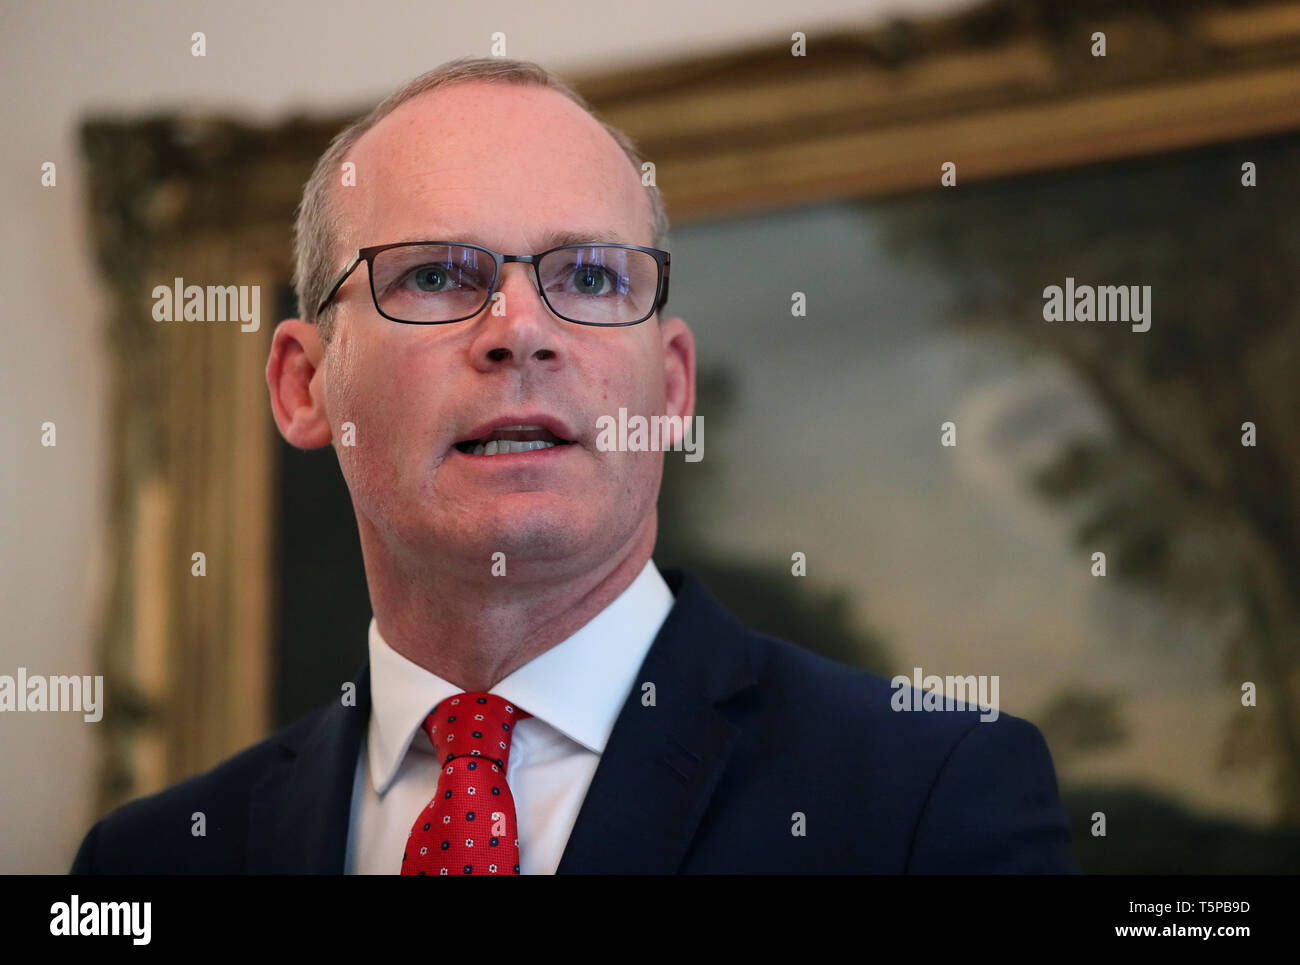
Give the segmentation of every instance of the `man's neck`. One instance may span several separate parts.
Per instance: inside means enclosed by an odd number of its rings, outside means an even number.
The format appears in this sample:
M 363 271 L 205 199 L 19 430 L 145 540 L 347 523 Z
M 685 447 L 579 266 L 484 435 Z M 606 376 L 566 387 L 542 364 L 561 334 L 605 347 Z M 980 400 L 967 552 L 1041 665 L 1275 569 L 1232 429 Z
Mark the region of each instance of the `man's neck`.
M 362 535 L 372 607 L 381 637 L 399 654 L 467 692 L 484 692 L 532 659 L 569 638 L 615 600 L 640 575 L 653 550 L 658 521 L 652 517 L 615 556 L 602 565 L 560 582 L 534 581 L 524 583 L 492 577 L 472 579 L 400 572 L 391 555 Z

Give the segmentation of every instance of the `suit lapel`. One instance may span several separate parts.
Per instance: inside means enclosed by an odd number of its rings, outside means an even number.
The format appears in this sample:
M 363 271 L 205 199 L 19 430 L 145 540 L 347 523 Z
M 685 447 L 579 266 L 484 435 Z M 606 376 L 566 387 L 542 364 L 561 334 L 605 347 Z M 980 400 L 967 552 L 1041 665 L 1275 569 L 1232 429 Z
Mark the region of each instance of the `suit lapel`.
M 740 732 L 716 705 L 755 683 L 742 625 L 715 600 L 692 573 L 667 568 L 662 572 L 677 599 L 647 655 L 634 687 L 617 720 L 573 828 L 556 873 L 675 873 L 681 864 Z M 643 705 L 643 686 L 654 684 L 654 706 Z
M 334 702 L 301 738 L 290 737 L 282 742 L 284 761 L 254 789 L 250 807 L 248 848 L 250 873 L 295 874 L 343 874 L 354 781 L 360 747 L 366 731 L 370 707 L 369 661 L 354 677 L 356 706 L 344 706 L 341 700 Z

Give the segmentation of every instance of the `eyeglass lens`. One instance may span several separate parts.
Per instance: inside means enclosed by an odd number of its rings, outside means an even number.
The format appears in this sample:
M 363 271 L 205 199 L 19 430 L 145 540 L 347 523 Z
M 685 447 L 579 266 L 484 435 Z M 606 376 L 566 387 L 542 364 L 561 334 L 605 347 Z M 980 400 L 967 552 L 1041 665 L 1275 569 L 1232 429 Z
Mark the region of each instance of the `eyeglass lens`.
M 372 282 L 376 302 L 384 315 L 403 321 L 426 323 L 462 319 L 476 314 L 488 305 L 496 262 L 487 252 L 473 247 L 457 245 L 414 245 L 386 249 L 373 257 Z M 570 320 L 594 324 L 622 324 L 648 316 L 657 293 L 658 263 L 651 253 L 610 246 L 595 245 L 563 248 L 547 253 L 536 267 L 545 300 L 556 314 Z

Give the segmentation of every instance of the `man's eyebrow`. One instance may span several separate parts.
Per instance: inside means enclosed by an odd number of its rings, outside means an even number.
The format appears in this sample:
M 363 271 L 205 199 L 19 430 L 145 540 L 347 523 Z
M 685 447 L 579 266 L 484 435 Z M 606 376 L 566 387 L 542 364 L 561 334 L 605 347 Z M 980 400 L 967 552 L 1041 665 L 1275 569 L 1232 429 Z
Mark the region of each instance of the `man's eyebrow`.
M 621 244 L 626 243 L 616 232 L 605 231 L 562 231 L 552 232 L 541 239 L 542 250 L 558 247 L 591 243 Z

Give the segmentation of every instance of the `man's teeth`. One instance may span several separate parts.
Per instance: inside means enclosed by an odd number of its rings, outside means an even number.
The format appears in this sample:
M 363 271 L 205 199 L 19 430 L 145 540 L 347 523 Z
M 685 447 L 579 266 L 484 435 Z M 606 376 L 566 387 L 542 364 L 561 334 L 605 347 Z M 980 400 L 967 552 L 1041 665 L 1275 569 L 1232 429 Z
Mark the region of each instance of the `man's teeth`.
M 485 444 L 477 444 L 471 453 L 478 456 L 519 453 L 553 447 L 555 443 L 539 440 L 521 442 L 508 440 L 492 440 Z

